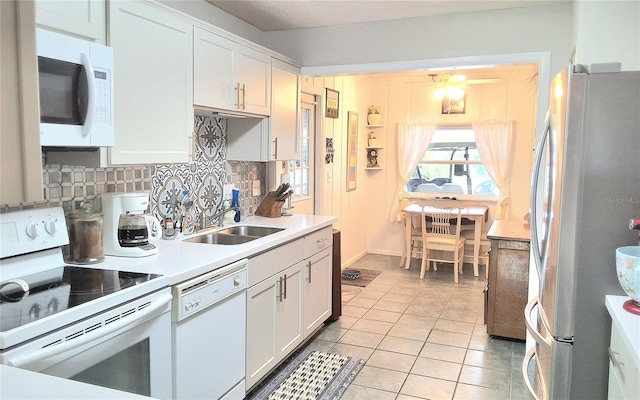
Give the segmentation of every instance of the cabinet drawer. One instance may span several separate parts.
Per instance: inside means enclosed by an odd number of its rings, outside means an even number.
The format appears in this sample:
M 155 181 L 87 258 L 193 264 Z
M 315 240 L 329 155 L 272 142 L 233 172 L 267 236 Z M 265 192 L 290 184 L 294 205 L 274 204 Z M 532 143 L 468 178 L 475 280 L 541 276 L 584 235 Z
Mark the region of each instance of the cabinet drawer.
M 305 236 L 304 241 L 304 258 L 307 258 L 321 250 L 322 250 L 332 245 L 332 226 L 330 226 L 309 234 Z
M 262 281 L 267 278 L 280 272 L 286 268 L 297 263 L 303 259 L 304 249 L 304 238 L 301 238 L 270 250 L 249 259 L 248 274 L 248 286 L 250 287 Z
M 528 242 L 516 241 L 498 240 L 498 246 L 496 246 L 500 249 L 507 249 L 518 250 L 529 251 L 530 246 Z
M 611 339 L 609 351 L 610 362 L 610 366 L 619 384 L 625 399 L 636 399 L 640 398 L 640 386 L 639 371 L 636 367 L 627 348 L 625 346 L 621 334 L 614 323 L 612 324 Z

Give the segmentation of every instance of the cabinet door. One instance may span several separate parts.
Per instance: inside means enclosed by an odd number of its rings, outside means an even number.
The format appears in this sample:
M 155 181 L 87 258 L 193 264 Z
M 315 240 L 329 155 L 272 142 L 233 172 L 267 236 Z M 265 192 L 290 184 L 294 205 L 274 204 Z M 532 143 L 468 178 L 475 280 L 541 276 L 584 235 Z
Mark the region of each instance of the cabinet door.
M 190 139 L 193 129 L 193 57 L 192 24 L 162 7 L 136 1 L 111 1 L 110 6 L 110 43 L 114 50 L 115 122 L 115 144 L 109 151 L 111 164 L 177 163 L 189 161 Z
M 305 337 L 309 335 L 325 321 L 331 315 L 332 297 L 331 289 L 332 277 L 332 247 L 330 247 L 314 255 L 304 262 L 304 273 L 303 314 Z
M 246 375 L 246 387 L 249 388 L 262 378 L 278 362 L 279 352 L 276 347 L 277 323 L 277 313 L 279 309 L 280 276 L 276 275 L 248 289 L 247 296 Z
M 194 105 L 231 110 L 236 108 L 236 100 L 234 93 L 233 60 L 235 43 L 227 39 L 215 34 L 196 27 L 194 31 Z
M 277 349 L 280 353 L 279 360 L 287 356 L 303 339 L 302 305 L 303 279 L 303 270 L 304 262 L 302 261 L 288 268 L 281 273 L 282 279 L 282 299 L 277 304 L 276 330 L 277 334 L 276 339 Z
M 39 26 L 51 28 L 55 30 L 67 33 L 103 44 L 106 44 L 106 0 L 76 0 L 72 1 L 40 0 L 36 0 L 36 21 Z
M 240 85 L 242 89 L 239 93 L 240 103 L 240 110 L 255 114 L 266 115 L 270 115 L 271 61 L 271 57 L 258 51 L 237 44 L 234 56 L 234 79 L 236 86 Z
M 280 160 L 294 160 L 299 158 L 298 151 L 298 140 L 300 99 L 299 80 L 299 75 L 298 68 L 276 59 L 272 59 L 272 73 L 271 126 L 271 140 L 274 146 L 275 159 Z

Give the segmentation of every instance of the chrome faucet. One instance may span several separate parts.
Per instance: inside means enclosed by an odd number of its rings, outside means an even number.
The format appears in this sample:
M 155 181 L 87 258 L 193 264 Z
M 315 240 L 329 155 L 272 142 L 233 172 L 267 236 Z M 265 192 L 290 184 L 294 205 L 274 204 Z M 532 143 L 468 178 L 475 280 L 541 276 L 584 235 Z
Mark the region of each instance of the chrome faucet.
M 240 210 L 240 207 L 236 206 L 231 206 L 216 213 L 209 217 L 206 216 L 206 211 L 209 209 L 205 209 L 202 214 L 201 221 L 201 229 L 205 229 L 211 226 L 215 226 L 213 224 L 215 219 L 222 216 L 228 212 L 236 210 Z M 220 218 L 218 226 L 222 227 L 224 222 Z

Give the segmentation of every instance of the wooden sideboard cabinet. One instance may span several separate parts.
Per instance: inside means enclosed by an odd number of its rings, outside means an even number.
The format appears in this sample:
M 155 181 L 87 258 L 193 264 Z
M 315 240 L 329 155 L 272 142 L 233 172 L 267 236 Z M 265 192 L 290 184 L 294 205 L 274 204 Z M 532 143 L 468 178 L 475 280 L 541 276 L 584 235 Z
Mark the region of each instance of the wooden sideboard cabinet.
M 495 221 L 490 228 L 487 236 L 491 241 L 491 250 L 489 258 L 489 271 L 485 302 L 485 321 L 489 335 L 525 340 L 526 334 L 524 311 L 527 301 L 529 270 L 529 263 L 530 235 L 528 227 L 517 221 Z

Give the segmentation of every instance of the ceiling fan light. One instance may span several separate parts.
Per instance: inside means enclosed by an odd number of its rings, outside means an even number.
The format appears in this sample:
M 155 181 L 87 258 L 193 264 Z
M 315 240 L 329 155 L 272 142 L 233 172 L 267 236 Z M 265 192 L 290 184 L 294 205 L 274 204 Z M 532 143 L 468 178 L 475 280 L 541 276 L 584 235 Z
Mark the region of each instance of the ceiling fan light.
M 458 100 L 463 98 L 465 94 L 465 92 L 463 89 L 456 86 L 451 86 L 447 88 L 447 97 L 454 100 Z

